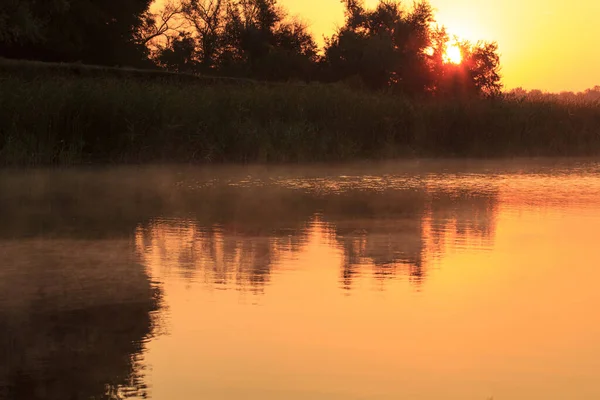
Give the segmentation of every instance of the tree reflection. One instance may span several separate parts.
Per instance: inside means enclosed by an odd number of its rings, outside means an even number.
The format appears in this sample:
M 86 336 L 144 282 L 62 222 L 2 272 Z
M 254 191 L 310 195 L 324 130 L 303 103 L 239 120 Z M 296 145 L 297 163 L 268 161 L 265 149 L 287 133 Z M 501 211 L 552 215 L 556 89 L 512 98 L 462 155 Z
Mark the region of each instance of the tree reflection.
M 158 270 L 170 269 L 188 280 L 201 281 L 214 288 L 261 291 L 271 282 L 273 272 L 291 266 L 293 260 L 304 254 L 318 231 L 325 231 L 329 247 L 340 251 L 340 287 L 350 290 L 358 276 L 370 276 L 382 285 L 389 279 L 404 278 L 418 286 L 426 280 L 433 261 L 453 247 L 475 246 L 488 248 L 493 242 L 498 195 L 492 187 L 469 186 L 469 181 L 428 181 L 425 175 L 395 178 L 369 177 L 363 180 L 341 175 L 273 179 L 269 174 L 266 179 L 251 181 L 243 169 L 228 171 L 220 181 L 210 174 L 210 170 L 171 171 L 167 169 L 137 171 L 125 169 L 117 175 L 103 172 L 67 173 L 55 172 L 24 177 L 3 176 L 0 180 L 0 193 L 0 215 L 6 223 L 0 227 L 0 237 L 58 236 L 96 239 L 107 237 L 134 238 L 137 255 L 142 263 Z
M 480 244 L 488 247 L 492 244 L 495 231 L 497 208 L 497 197 L 495 192 L 481 192 L 462 189 L 451 191 L 435 193 L 431 198 L 430 225 L 430 234 L 432 245 L 440 252 L 445 240 L 453 240 L 452 244 L 456 246 L 465 245 L 468 240 L 478 240 Z
M 422 278 L 422 216 L 426 193 L 421 190 L 388 190 L 383 192 L 348 192 L 327 203 L 328 211 L 325 215 L 332 228 L 332 233 L 336 241 L 343 250 L 344 256 L 342 271 L 341 286 L 345 289 L 351 289 L 353 279 L 357 272 L 370 267 L 372 276 L 379 281 L 395 277 L 399 274 L 405 274 L 417 283 Z
M 234 287 L 240 290 L 250 289 L 255 292 L 261 292 L 270 280 L 271 270 L 281 259 L 283 254 L 292 254 L 300 252 L 309 232 L 307 228 L 300 227 L 277 231 L 257 232 L 252 230 L 246 231 L 241 226 L 215 225 L 206 227 L 192 221 L 187 222 L 159 220 L 137 230 L 136 240 L 140 253 L 142 263 L 151 264 L 153 260 L 160 260 L 160 268 L 165 269 L 173 268 L 184 278 L 203 281 L 218 288 L 229 288 Z
M 423 187 L 382 191 L 349 190 L 338 193 L 317 193 L 306 191 L 273 189 L 256 192 L 238 188 L 234 191 L 227 189 L 228 197 L 222 197 L 223 191 L 203 192 L 203 208 L 193 210 L 189 219 L 155 220 L 138 228 L 137 241 L 143 263 L 150 263 L 159 259 L 160 268 L 175 268 L 183 277 L 202 281 L 217 288 L 233 288 L 261 293 L 270 281 L 272 273 L 285 266 L 286 262 L 304 252 L 318 229 L 324 230 L 332 246 L 338 247 L 342 252 L 340 284 L 343 289 L 350 290 L 357 276 L 369 275 L 382 284 L 387 280 L 404 277 L 418 286 L 427 278 L 429 264 L 432 259 L 443 254 L 448 240 L 452 246 L 460 246 L 464 241 L 477 240 L 491 245 L 495 226 L 496 193 L 469 190 L 429 189 Z M 252 200 L 254 192 L 258 196 Z
M 4 391 L 8 399 L 115 399 L 132 396 L 145 397 L 147 393 L 140 362 L 145 342 L 153 332 L 153 313 L 158 309 L 160 291 L 152 285 L 142 266 L 133 263 L 128 241 L 32 240 L 0 242 L 0 294 L 0 393 Z
M 450 237 L 455 246 L 465 241 L 481 239 L 490 244 L 495 226 L 496 202 L 496 194 L 465 190 L 439 190 L 397 191 L 365 195 L 347 194 L 345 201 L 356 202 L 351 209 L 355 211 L 347 214 L 331 212 L 333 216 L 329 220 L 334 228 L 332 232 L 343 251 L 344 257 L 340 281 L 341 287 L 347 290 L 351 289 L 353 278 L 358 275 L 365 269 L 370 269 L 373 277 L 379 281 L 404 276 L 418 286 L 426 278 L 429 259 L 443 254 L 444 250 L 442 243 Z M 358 215 L 357 210 L 367 211 Z

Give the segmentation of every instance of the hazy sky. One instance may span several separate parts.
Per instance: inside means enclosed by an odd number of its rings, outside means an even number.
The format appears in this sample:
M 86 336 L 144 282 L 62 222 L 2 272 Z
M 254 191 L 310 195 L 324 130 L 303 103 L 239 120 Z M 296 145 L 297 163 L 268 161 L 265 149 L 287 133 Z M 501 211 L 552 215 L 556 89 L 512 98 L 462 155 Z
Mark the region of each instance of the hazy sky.
M 522 87 L 529 89 L 539 89 L 552 91 L 571 90 L 578 91 L 600 84 L 600 0 L 430 0 L 437 11 L 437 21 L 446 26 L 450 32 L 470 40 L 484 39 L 497 41 L 500 48 L 503 80 L 507 88 Z M 290 14 L 299 16 L 309 23 L 316 37 L 329 36 L 343 20 L 343 7 L 339 0 L 279 0 L 280 4 L 286 8 Z M 375 5 L 378 0 L 365 0 L 368 5 Z M 412 4 L 412 0 L 405 3 Z

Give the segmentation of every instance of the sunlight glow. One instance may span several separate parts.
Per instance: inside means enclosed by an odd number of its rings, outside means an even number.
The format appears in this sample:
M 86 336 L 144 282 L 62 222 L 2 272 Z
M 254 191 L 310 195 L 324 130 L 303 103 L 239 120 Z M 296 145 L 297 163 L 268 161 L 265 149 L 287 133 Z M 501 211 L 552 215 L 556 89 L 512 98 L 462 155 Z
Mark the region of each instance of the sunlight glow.
M 460 48 L 457 43 L 448 44 L 448 45 L 444 55 L 444 62 L 449 63 L 455 64 L 459 64 L 463 61 L 462 53 Z

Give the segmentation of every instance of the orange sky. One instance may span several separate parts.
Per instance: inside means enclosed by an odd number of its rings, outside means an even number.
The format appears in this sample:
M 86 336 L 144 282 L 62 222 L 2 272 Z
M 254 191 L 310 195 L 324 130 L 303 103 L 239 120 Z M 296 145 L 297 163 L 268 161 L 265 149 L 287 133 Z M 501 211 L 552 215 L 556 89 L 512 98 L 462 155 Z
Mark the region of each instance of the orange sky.
M 600 36 L 600 0 L 430 0 L 431 4 L 436 8 L 438 22 L 446 26 L 450 32 L 470 40 L 484 39 L 497 41 L 501 52 L 503 81 L 507 88 L 520 87 L 553 91 L 571 90 L 578 91 L 600 84 L 600 53 L 597 49 Z M 279 0 L 281 5 L 288 9 L 291 15 L 297 15 L 310 24 L 315 35 L 320 38 L 325 34 L 329 36 L 343 20 L 343 8 L 339 0 Z M 365 0 L 368 5 L 376 4 L 378 0 Z M 412 0 L 405 3 L 412 4 Z

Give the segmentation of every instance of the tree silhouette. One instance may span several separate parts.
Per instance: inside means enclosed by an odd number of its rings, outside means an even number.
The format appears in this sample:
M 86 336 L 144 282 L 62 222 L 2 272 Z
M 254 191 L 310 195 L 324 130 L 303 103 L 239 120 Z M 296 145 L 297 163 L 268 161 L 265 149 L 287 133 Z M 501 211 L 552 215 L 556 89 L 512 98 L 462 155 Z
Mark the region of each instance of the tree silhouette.
M 144 13 L 141 24 L 135 34 L 136 42 L 145 46 L 152 50 L 160 49 L 162 44 L 160 41 L 168 41 L 173 35 L 177 36 L 182 30 L 185 24 L 185 20 L 182 16 L 184 11 L 182 5 L 169 0 L 159 12 L 153 13 L 148 10 Z
M 500 64 L 499 56 L 497 52 L 498 48 L 496 43 L 479 42 L 474 45 L 466 41 L 457 44 L 461 52 L 462 60 L 461 64 L 443 63 L 438 65 L 435 84 L 435 90 L 438 95 L 463 95 L 481 94 L 489 96 L 495 96 L 500 94 L 502 87 L 499 74 Z
M 220 49 L 220 44 L 222 35 L 223 21 L 223 13 L 225 5 L 225 1 L 221 0 L 183 0 L 182 5 L 185 19 L 190 23 L 196 43 L 199 64 L 202 68 L 204 72 L 210 71 L 216 62 Z
M 164 38 L 152 55 L 158 65 L 173 71 L 182 71 L 255 78 L 269 80 L 308 79 L 316 67 L 317 46 L 308 30 L 307 26 L 300 21 L 288 18 L 275 0 L 182 0 L 177 4 L 171 3 L 157 14 L 149 14 L 143 32 L 139 34 L 141 44 L 159 37 Z M 175 33 L 171 27 L 179 25 Z
M 0 14 L 0 56 L 47 61 L 65 61 L 69 62 L 80 61 L 86 63 L 104 65 L 143 65 L 146 55 L 146 48 L 135 40 L 136 33 L 143 22 L 143 17 L 152 0 L 127 0 L 116 2 L 100 0 L 83 0 L 70 2 L 61 0 L 43 1 L 26 0 L 17 2 L 10 0 L 8 4 Z
M 303 77 L 316 57 L 316 45 L 306 26 L 297 20 L 288 21 L 285 14 L 278 6 L 275 0 L 242 0 L 229 2 L 227 9 L 225 28 L 223 41 L 224 49 L 221 60 L 221 68 L 230 75 L 253 77 L 270 80 L 278 80 Z
M 497 44 L 480 42 L 475 45 L 465 42 L 459 43 L 464 61 L 458 65 L 445 62 L 444 58 L 449 38 L 444 28 L 436 28 L 433 9 L 427 1 L 415 4 L 411 10 L 404 9 L 399 1 L 381 0 L 374 10 L 367 10 L 359 0 L 344 0 L 346 8 L 345 23 L 331 39 L 326 42 L 324 61 L 327 80 L 347 79 L 356 75 L 369 87 L 375 89 L 390 87 L 407 94 L 437 93 L 445 95 L 462 93 L 477 94 L 496 94 L 500 91 L 499 60 Z
M 368 10 L 358 0 L 346 0 L 346 23 L 326 44 L 324 61 L 330 79 L 343 79 L 358 75 L 368 87 L 379 89 L 392 85 L 401 87 L 408 92 L 423 92 L 428 85 L 426 55 L 425 50 L 431 43 L 429 25 L 433 20 L 433 11 L 429 3 L 417 3 L 410 12 L 403 9 L 398 2 L 381 1 L 374 10 Z
M 0 56 L 47 61 L 77 62 L 116 66 L 157 66 L 171 71 L 240 77 L 272 81 L 305 80 L 360 82 L 362 86 L 377 90 L 384 89 L 413 96 L 455 96 L 496 95 L 500 93 L 500 62 L 497 43 L 478 42 L 474 44 L 453 39 L 461 51 L 462 62 L 454 64 L 447 61 L 446 53 L 450 39 L 444 28 L 437 27 L 432 6 L 425 0 L 407 8 L 399 0 L 382 0 L 371 10 L 360 0 L 342 0 L 345 6 L 345 22 L 326 43 L 321 55 L 306 24 L 297 19 L 289 18 L 276 0 L 170 0 L 157 13 L 149 10 L 151 0 L 126 0 L 119 2 L 108 2 L 101 0 L 82 0 L 75 2 L 64 0 L 5 0 L 0 10 Z
M 197 60 L 196 42 L 188 33 L 182 32 L 176 37 L 169 37 L 167 40 L 168 45 L 160 49 L 157 53 L 156 59 L 160 66 L 165 68 L 171 71 L 189 73 L 197 72 L 200 68 L 200 64 Z

